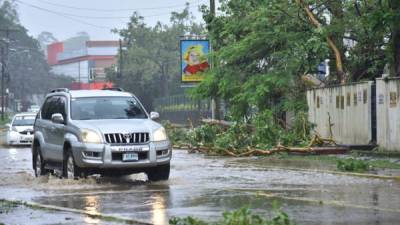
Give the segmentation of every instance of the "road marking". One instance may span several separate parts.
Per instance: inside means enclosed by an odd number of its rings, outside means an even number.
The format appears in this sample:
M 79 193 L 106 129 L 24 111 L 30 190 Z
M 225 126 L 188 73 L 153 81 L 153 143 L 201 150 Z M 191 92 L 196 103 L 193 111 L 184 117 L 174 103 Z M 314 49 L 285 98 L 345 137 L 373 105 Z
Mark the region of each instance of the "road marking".
M 400 209 L 380 208 L 381 207 L 369 206 L 359 205 L 355 204 L 347 203 L 343 201 L 327 200 L 321 200 L 309 198 L 299 197 L 292 197 L 284 196 L 274 193 L 267 193 L 264 191 L 255 191 L 257 192 L 251 194 L 253 194 L 257 196 L 260 196 L 270 198 L 277 198 L 285 200 L 289 200 L 306 202 L 311 203 L 322 205 L 326 205 L 344 207 L 354 208 L 361 209 L 374 210 L 387 212 L 400 213 Z M 253 191 L 255 190 L 241 189 L 230 189 L 233 191 Z

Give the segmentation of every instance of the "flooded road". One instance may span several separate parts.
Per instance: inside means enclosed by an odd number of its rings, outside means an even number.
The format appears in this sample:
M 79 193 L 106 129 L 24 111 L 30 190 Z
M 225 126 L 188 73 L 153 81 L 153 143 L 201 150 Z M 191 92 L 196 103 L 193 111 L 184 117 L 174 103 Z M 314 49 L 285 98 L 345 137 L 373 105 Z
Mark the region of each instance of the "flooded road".
M 400 224 L 400 181 L 396 180 L 360 177 L 324 172 L 311 169 L 312 165 L 285 165 L 292 167 L 302 167 L 303 170 L 283 169 L 281 163 L 275 164 L 263 159 L 253 158 L 239 159 L 235 158 L 209 157 L 198 154 L 190 154 L 185 151 L 174 151 L 172 163 L 170 181 L 149 183 L 145 174 L 140 174 L 119 178 L 90 177 L 85 180 L 65 180 L 53 176 L 34 178 L 31 166 L 31 154 L 29 148 L 0 149 L 0 157 L 2 161 L 0 165 L 0 199 L 21 200 L 43 204 L 81 210 L 93 213 L 102 213 L 123 218 L 129 218 L 154 224 L 168 224 L 168 219 L 174 216 L 193 216 L 212 221 L 220 219 L 223 211 L 237 209 L 246 205 L 261 215 L 270 216 L 273 201 L 277 201 L 297 224 L 335 224 L 369 225 Z M 83 218 L 82 223 L 91 224 L 104 224 L 99 221 L 91 220 L 87 223 Z M 0 222 L 4 216 L 0 213 Z M 67 221 L 61 224 L 72 224 Z

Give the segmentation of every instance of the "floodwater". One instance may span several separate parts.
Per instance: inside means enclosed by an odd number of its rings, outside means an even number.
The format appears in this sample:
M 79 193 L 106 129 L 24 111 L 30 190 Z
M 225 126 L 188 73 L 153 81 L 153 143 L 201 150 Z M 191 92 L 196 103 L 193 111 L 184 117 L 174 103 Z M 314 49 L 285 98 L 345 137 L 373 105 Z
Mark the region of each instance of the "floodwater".
M 284 211 L 298 224 L 311 225 L 315 224 L 338 225 L 344 224 L 367 225 L 400 224 L 400 181 L 396 180 L 359 177 L 330 173 L 315 169 L 312 163 L 297 164 L 293 162 L 284 164 L 257 158 L 247 158 L 243 159 L 205 156 L 198 154 L 190 154 L 185 151 L 174 151 L 172 163 L 170 181 L 149 183 L 145 174 L 140 174 L 119 178 L 90 177 L 82 180 L 67 180 L 52 176 L 34 178 L 31 166 L 31 154 L 29 148 L 0 148 L 0 172 L 0 199 L 23 200 L 43 204 L 82 210 L 93 213 L 99 213 L 137 220 L 159 225 L 168 223 L 169 218 L 176 216 L 194 216 L 209 221 L 216 221 L 221 218 L 222 212 L 247 206 L 260 215 L 271 216 L 273 201 L 280 203 Z M 83 224 L 104 224 L 99 220 L 91 220 L 87 222 L 83 219 Z M 304 170 L 284 169 L 283 166 L 300 167 Z M 0 214 L 0 223 L 5 215 Z M 65 221 L 57 224 L 72 224 Z

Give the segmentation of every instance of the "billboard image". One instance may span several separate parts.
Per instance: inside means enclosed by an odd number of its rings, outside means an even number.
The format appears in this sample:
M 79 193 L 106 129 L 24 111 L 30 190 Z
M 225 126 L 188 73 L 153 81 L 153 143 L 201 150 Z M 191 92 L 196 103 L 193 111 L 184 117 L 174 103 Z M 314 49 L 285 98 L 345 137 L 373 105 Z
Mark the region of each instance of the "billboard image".
M 203 80 L 204 76 L 204 72 L 208 70 L 210 66 L 208 61 L 209 47 L 209 40 L 181 40 L 180 44 L 181 56 L 181 76 L 182 82 L 199 82 Z

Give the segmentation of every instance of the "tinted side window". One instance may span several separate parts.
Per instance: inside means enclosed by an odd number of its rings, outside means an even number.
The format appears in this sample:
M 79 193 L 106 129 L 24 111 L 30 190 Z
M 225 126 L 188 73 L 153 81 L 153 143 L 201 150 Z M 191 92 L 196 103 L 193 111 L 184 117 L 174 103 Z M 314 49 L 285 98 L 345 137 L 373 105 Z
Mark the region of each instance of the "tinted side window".
M 42 107 L 41 114 L 42 118 L 48 120 L 52 119 L 51 118 L 51 114 L 50 111 L 52 103 L 52 102 L 54 99 L 54 97 L 49 97 L 49 99 L 48 97 Z
M 63 97 L 59 96 L 59 98 L 58 96 L 55 102 L 55 112 L 53 113 L 58 113 L 62 114 L 63 118 L 66 119 L 66 101 L 65 97 Z
M 65 111 L 66 100 L 64 97 L 58 96 L 52 96 L 46 100 L 42 108 L 42 112 L 41 114 L 43 119 L 50 120 L 51 120 L 51 116 L 56 113 L 59 113 L 63 115 L 64 119 L 66 118 L 66 109 Z
M 48 108 L 47 114 L 45 115 L 46 117 L 45 119 L 51 120 L 51 116 L 55 113 L 56 113 L 57 105 L 57 101 L 58 97 L 54 96 L 52 97 L 51 97 Z

